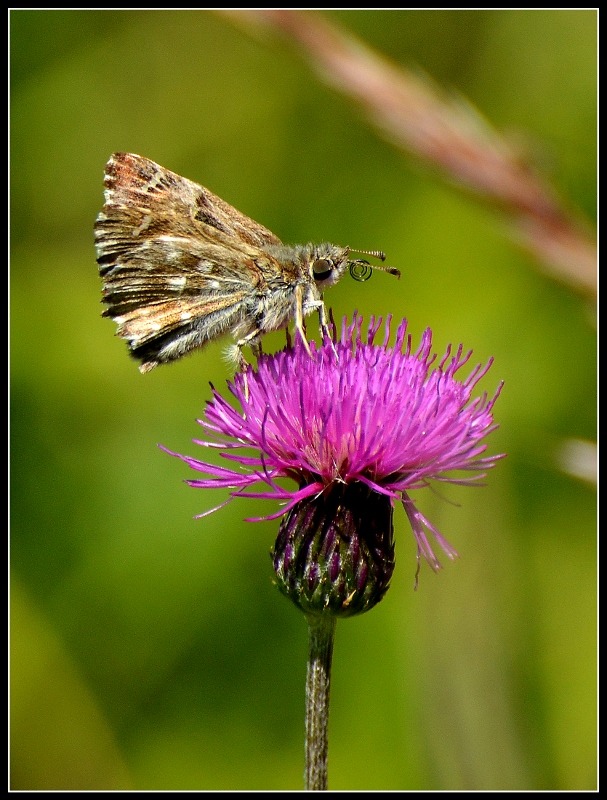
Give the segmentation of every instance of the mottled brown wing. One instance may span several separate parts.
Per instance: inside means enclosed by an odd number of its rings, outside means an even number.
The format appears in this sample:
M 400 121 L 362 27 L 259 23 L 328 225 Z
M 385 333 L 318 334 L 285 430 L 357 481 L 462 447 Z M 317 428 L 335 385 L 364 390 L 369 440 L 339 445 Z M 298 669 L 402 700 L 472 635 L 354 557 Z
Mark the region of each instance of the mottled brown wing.
M 129 234 L 140 215 L 136 209 L 123 208 L 116 229 L 112 230 L 112 216 L 103 214 L 98 219 L 96 226 L 98 261 L 103 282 L 103 301 L 109 306 L 104 315 L 113 317 L 138 308 L 148 307 L 172 299 L 185 299 L 195 297 L 237 296 L 263 290 L 265 281 L 260 264 L 266 269 L 272 269 L 269 257 L 261 252 L 239 252 L 194 236 L 176 235 L 172 233 L 161 234 L 133 243 Z
M 202 187 L 175 174 L 140 156 L 117 153 L 108 161 L 105 178 L 105 204 L 95 223 L 95 239 L 99 269 L 104 282 L 103 301 L 109 305 L 106 315 L 114 317 L 136 308 L 178 297 L 247 292 L 261 287 L 264 274 L 280 274 L 281 267 L 276 260 L 261 248 L 269 244 L 280 244 L 280 240 L 264 227 L 254 222 Z
M 116 153 L 107 162 L 105 178 L 105 204 L 95 223 L 95 240 L 100 273 L 103 279 L 103 301 L 109 307 L 103 312 L 118 324 L 117 335 L 127 340 L 132 354 L 143 362 L 140 369 L 146 371 L 157 363 L 174 359 L 241 323 L 246 299 L 266 291 L 268 275 L 280 274 L 280 264 L 264 250 L 264 246 L 281 244 L 279 239 L 267 229 L 247 217 L 204 188 L 163 168 L 150 160 L 136 155 Z
M 160 302 L 144 309 L 136 308 L 113 317 L 118 324 L 117 335 L 127 340 L 133 352 L 160 338 L 165 339 L 167 335 L 190 330 L 194 327 L 201 327 L 201 340 L 207 341 L 219 334 L 214 331 L 211 321 L 214 317 L 229 315 L 231 309 L 237 309 L 245 296 L 243 292 L 239 295 L 223 296 L 213 298 L 197 297 Z
M 207 189 L 162 167 L 149 159 L 134 154 L 116 153 L 107 162 L 105 174 L 105 214 L 121 209 L 140 209 L 142 213 L 140 225 L 131 232 L 134 238 L 141 236 L 148 238 L 156 233 L 167 233 L 167 227 L 173 232 L 188 235 L 197 234 L 214 242 L 239 249 L 262 248 L 266 245 L 281 245 L 280 239 L 262 225 L 243 214 Z

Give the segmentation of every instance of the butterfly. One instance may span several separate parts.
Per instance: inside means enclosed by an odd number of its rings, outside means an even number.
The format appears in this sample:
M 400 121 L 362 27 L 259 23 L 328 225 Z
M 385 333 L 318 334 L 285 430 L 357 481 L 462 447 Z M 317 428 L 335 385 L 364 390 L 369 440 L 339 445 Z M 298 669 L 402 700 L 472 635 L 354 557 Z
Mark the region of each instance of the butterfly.
M 309 353 L 303 318 L 317 310 L 323 335 L 328 334 L 327 314 L 322 292 L 337 282 L 348 268 L 360 281 L 370 267 L 367 261 L 350 258 L 351 249 L 327 243 L 285 246 L 277 236 L 202 186 L 176 174 L 140 155 L 114 152 L 105 168 L 105 204 L 95 223 L 95 243 L 100 274 L 103 281 L 104 316 L 111 317 L 118 326 L 116 335 L 126 340 L 131 355 L 140 362 L 139 369 L 144 374 L 160 364 L 174 361 L 228 332 L 236 339 L 228 353 L 240 370 L 247 368 L 242 351 L 247 344 L 259 356 L 262 334 L 284 328 L 292 319 Z M 386 255 L 379 251 L 354 251 L 383 261 Z M 382 266 L 374 267 L 400 277 L 398 269 Z

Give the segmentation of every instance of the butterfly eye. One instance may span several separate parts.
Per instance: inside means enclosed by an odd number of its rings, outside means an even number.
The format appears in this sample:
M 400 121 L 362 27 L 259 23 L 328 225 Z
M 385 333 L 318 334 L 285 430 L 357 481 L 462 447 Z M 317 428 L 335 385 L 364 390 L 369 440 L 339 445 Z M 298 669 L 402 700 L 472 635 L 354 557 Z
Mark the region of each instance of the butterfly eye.
M 318 259 L 312 264 L 313 275 L 315 280 L 324 280 L 328 278 L 333 269 L 333 263 L 327 259 Z

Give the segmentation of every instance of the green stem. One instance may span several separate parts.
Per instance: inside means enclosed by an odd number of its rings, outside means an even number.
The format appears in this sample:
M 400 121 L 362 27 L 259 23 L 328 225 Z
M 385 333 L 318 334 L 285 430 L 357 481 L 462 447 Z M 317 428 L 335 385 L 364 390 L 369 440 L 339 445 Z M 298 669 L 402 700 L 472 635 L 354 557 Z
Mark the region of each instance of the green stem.
M 306 686 L 305 753 L 305 767 L 304 778 L 306 790 L 327 790 L 328 729 L 330 677 L 336 619 L 333 615 L 308 615 L 309 639 L 309 651 Z

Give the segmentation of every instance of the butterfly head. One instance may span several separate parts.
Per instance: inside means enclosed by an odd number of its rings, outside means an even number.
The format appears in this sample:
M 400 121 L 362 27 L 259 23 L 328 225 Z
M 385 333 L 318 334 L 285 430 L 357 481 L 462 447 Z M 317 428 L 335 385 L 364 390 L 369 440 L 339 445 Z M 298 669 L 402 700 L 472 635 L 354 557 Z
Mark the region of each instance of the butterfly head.
M 383 262 L 386 257 L 382 251 L 368 251 L 352 250 L 348 247 L 344 248 L 331 244 L 311 245 L 308 262 L 311 276 L 321 291 L 335 284 L 343 275 L 347 269 L 354 279 L 360 281 L 366 281 L 371 275 L 373 269 L 378 269 L 400 277 L 400 271 L 395 268 L 381 265 L 372 265 L 365 259 L 352 259 L 349 254 L 353 252 L 373 257 Z

